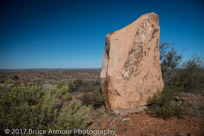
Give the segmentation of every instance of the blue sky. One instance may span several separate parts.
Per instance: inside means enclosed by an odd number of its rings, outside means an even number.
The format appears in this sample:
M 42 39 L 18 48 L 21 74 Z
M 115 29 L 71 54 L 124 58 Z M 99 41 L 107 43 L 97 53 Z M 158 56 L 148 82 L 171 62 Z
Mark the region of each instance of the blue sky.
M 120 1 L 120 0 L 65 0 L 0 0 L 0 69 L 40 68 L 100 68 L 102 65 L 102 60 L 105 43 L 105 36 L 109 33 L 122 28 L 134 21 L 140 16 L 145 13 L 154 12 L 158 14 L 160 19 L 160 41 L 164 41 L 166 42 L 173 41 L 176 43 L 175 47 L 180 53 L 184 47 L 188 49 L 183 53 L 184 59 L 189 59 L 192 55 L 196 54 L 204 58 L 204 1 L 200 0 L 174 0 L 159 0 L 161 1 L 151 0 L 140 1 L 134 0 L 131 1 L 127 0 Z

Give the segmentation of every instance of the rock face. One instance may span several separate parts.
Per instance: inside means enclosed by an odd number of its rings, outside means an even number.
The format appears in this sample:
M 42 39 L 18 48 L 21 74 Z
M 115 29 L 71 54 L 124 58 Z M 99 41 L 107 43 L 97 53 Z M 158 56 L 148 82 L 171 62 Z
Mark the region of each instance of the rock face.
M 129 25 L 117 31 L 110 33 L 106 36 L 106 41 L 104 54 L 103 59 L 103 63 L 102 70 L 100 75 L 101 85 L 102 92 L 105 98 L 105 102 L 106 108 L 111 110 L 120 109 L 125 109 L 134 108 L 145 105 L 148 98 L 153 96 L 153 93 L 155 93 L 159 90 L 161 91 L 164 85 L 161 72 L 159 57 L 159 38 L 160 34 L 159 19 L 158 15 L 154 13 L 150 13 L 141 16 L 135 21 Z

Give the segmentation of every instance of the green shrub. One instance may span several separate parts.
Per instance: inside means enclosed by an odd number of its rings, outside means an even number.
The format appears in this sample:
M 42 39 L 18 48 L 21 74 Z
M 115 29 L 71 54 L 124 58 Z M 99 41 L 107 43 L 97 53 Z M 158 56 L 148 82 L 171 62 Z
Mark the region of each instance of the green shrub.
M 90 92 L 96 90 L 100 90 L 100 82 L 99 80 L 93 81 L 88 81 L 76 80 L 74 81 L 69 84 L 69 91 L 70 93 L 77 92 Z
M 82 106 L 81 102 L 78 100 L 72 100 L 69 104 L 68 106 L 63 106 L 60 113 L 59 113 L 58 117 L 56 121 L 56 129 L 64 129 L 64 130 L 77 128 L 82 129 L 86 128 L 87 122 L 89 117 L 89 113 L 91 109 L 91 107 Z
M 175 44 L 173 43 L 167 43 L 163 42 L 160 46 L 160 59 L 161 65 L 162 75 L 165 85 L 163 91 L 158 93 L 154 94 L 153 98 L 149 98 L 147 104 L 148 102 L 148 111 L 152 114 L 157 117 L 168 118 L 173 116 L 177 116 L 177 117 L 181 115 L 183 111 L 181 108 L 181 102 L 177 99 L 179 96 L 180 92 L 183 92 L 198 93 L 202 95 L 204 94 L 204 70 L 203 63 L 200 57 L 195 56 L 191 59 L 185 62 L 181 66 L 182 55 L 177 53 L 177 51 L 173 48 L 171 47 Z
M 70 93 L 77 92 L 83 92 L 84 94 L 81 100 L 84 105 L 93 105 L 94 108 L 98 108 L 104 105 L 104 100 L 102 95 L 100 91 L 100 80 L 92 81 L 88 81 L 77 80 L 73 81 L 73 82 L 69 84 L 69 91 Z
M 104 100 L 102 95 L 100 91 L 92 91 L 94 92 L 89 92 L 85 93 L 82 99 L 83 104 L 88 105 L 93 105 L 94 108 L 99 108 L 104 105 Z
M 18 80 L 19 79 L 18 75 L 11 75 L 10 78 L 12 80 Z
M 69 84 L 69 89 L 70 93 L 77 92 L 78 91 L 80 91 L 78 92 L 83 91 L 83 81 L 81 80 L 77 80 L 73 81 L 73 82 Z
M 204 94 L 204 75 L 203 64 L 200 58 L 195 56 L 193 58 L 183 63 L 182 67 L 175 69 L 170 69 L 168 70 L 170 74 L 169 73 L 168 78 L 165 79 L 165 85 L 163 91 L 158 93 L 154 94 L 153 98 L 149 98 L 148 103 L 149 105 L 148 110 L 155 116 L 159 117 L 166 118 L 174 116 L 179 116 L 182 112 L 182 110 L 179 102 L 176 97 L 179 97 L 179 93 L 182 92 L 186 92 Z
M 57 118 L 58 110 L 57 108 L 56 108 L 58 104 L 57 103 L 57 102 L 51 94 L 52 93 L 48 92 L 42 97 L 42 101 L 39 108 L 40 109 L 40 113 L 38 115 L 39 120 L 39 124 L 38 129 L 46 129 L 53 128 L 55 126 L 55 122 Z
M 186 92 L 197 93 L 204 94 L 204 70 L 203 63 L 200 57 L 194 56 L 193 57 L 193 58 L 187 61 L 183 64 L 183 68 L 184 67 L 182 72 L 180 72 L 181 84 L 183 86 L 183 90 L 182 91 Z
M 164 119 L 175 116 L 179 117 L 181 115 L 182 111 L 180 103 L 179 103 L 177 98 L 179 94 L 179 93 L 175 88 L 171 88 L 171 87 L 165 85 L 163 91 L 161 92 L 158 91 L 157 93 L 153 95 L 153 98 L 149 98 L 147 102 L 148 107 L 148 111 L 155 116 L 158 117 L 164 118 Z
M 82 106 L 80 101 L 72 100 L 67 104 L 63 103 L 70 97 L 69 94 L 68 87 L 63 85 L 64 86 L 57 86 L 50 90 L 43 89 L 43 87 L 35 85 L 29 85 L 23 84 L 25 85 L 19 85 L 8 87 L 10 86 L 0 86 L 0 124 L 1 128 L 30 128 L 38 130 L 39 129 L 47 129 L 56 128 L 60 129 L 67 128 L 85 128 L 88 117 L 91 107 Z
M 67 85 L 60 83 L 55 86 L 56 87 L 51 88 L 50 92 L 51 92 L 52 95 L 56 101 L 64 102 L 66 100 L 70 97 L 69 93 L 69 89 Z
M 166 84 L 171 87 L 174 86 L 174 88 L 181 92 L 186 92 L 195 93 L 204 94 L 204 71 L 202 62 L 200 58 L 195 56 L 193 58 L 183 63 L 183 64 L 182 68 L 178 69 L 175 69 L 166 81 Z
M 29 86 L 19 85 L 21 86 L 16 86 L 9 88 L 7 87 L 2 90 L 1 89 L 0 108 L 0 115 L 1 125 L 8 126 L 10 127 L 8 128 L 38 128 L 39 114 L 40 114 L 39 110 L 40 106 L 40 102 L 42 102 L 42 98 L 45 93 L 46 93 L 45 90 L 38 86 Z
M 43 85 L 41 83 L 41 79 L 37 78 L 36 77 L 33 81 L 33 84 L 39 86 Z

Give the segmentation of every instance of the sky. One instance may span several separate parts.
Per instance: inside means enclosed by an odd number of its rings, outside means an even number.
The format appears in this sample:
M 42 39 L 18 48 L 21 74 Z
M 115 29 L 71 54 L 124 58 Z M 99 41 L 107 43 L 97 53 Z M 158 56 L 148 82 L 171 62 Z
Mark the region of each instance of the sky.
M 101 68 L 105 42 L 105 36 L 109 33 L 120 29 L 130 24 L 143 14 L 154 12 L 159 15 L 160 35 L 160 41 L 167 42 L 174 41 L 176 50 L 180 53 L 183 49 L 187 48 L 183 53 L 184 59 L 189 59 L 192 55 L 196 54 L 204 59 L 204 0 L 158 0 L 160 1 L 154 0 L 131 0 L 81 0 L 0 0 L 0 69 L 17 69 L 40 68 Z

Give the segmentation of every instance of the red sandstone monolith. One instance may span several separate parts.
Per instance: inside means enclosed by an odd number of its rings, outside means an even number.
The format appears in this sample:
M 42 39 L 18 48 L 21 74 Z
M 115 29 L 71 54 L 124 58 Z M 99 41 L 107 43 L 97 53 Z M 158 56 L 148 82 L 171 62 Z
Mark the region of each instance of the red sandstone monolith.
M 160 64 L 159 45 L 160 30 L 159 23 L 159 18 L 157 14 L 153 13 L 145 14 L 129 25 L 117 31 L 110 33 L 106 36 L 106 41 L 104 54 L 103 59 L 103 63 L 102 70 L 100 76 L 102 93 L 104 94 L 106 108 L 111 110 L 122 109 L 126 109 L 137 108 L 135 107 L 146 105 L 147 99 L 153 96 L 153 93 L 156 93 L 158 91 L 162 91 L 164 84 L 163 82 Z

